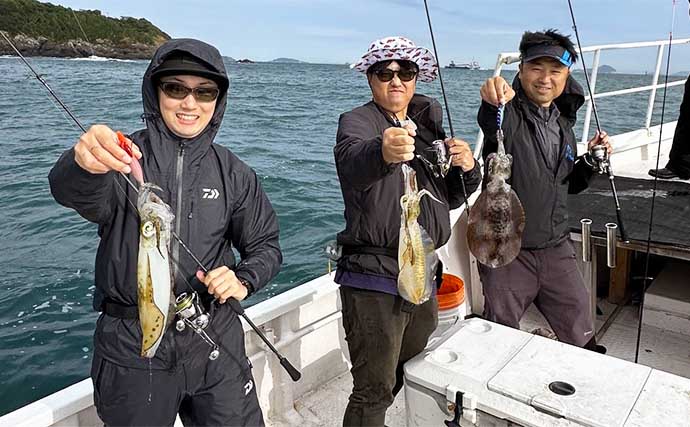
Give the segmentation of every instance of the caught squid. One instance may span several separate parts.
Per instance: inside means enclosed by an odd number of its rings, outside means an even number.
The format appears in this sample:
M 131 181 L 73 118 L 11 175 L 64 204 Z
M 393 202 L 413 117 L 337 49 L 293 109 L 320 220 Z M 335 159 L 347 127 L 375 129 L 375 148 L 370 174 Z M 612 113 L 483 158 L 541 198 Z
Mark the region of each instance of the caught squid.
M 442 203 L 427 190 L 418 191 L 415 171 L 406 164 L 402 164 L 405 190 L 400 200 L 401 208 L 401 226 L 399 236 L 398 260 L 399 264 L 398 287 L 399 294 L 406 300 L 417 305 L 424 303 L 430 298 L 433 288 L 432 280 L 436 272 L 438 257 L 435 251 L 434 243 L 424 228 L 416 221 L 420 213 L 420 202 L 423 195 L 428 195 L 437 202 Z
M 153 190 L 161 190 L 152 183 L 145 183 L 140 186 L 137 205 L 141 221 L 137 271 L 138 299 L 139 320 L 142 332 L 142 338 L 141 357 L 153 358 L 161 342 L 165 331 L 172 318 L 171 314 L 173 298 L 172 279 L 170 268 L 169 249 L 171 237 L 171 229 L 174 216 L 170 207 L 157 196 Z
M 503 132 L 501 126 L 503 108 L 499 108 L 497 139 L 498 145 L 496 153 L 491 153 L 487 158 L 488 167 L 486 187 L 472 207 L 468 220 L 467 241 L 470 250 L 480 263 L 492 268 L 505 266 L 516 258 L 521 248 L 521 239 L 525 224 L 525 214 L 521 203 L 516 193 L 506 181 L 510 178 L 512 169 L 512 155 L 505 153 Z

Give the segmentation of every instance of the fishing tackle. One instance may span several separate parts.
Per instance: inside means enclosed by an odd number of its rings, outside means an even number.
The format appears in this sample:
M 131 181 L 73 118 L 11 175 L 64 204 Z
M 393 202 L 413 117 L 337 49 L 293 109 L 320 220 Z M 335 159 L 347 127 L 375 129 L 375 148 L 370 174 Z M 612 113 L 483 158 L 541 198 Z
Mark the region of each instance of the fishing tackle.
M 432 146 L 425 149 L 425 155 L 417 154 L 416 157 L 422 161 L 433 174 L 437 178 L 442 178 L 446 176 L 450 169 L 452 159 L 448 155 L 445 142 L 442 140 L 436 140 L 432 142 Z
M 444 102 L 451 138 L 455 138 L 455 135 L 447 97 L 445 90 L 441 69 L 440 63 L 434 36 L 427 0 L 424 0 L 425 10 L 429 28 L 434 54 L 436 59 L 439 79 L 442 95 Z M 469 216 L 470 210 L 467 192 L 463 174 L 459 173 L 464 203 Z M 445 164 L 447 164 L 447 169 L 450 169 L 451 159 L 449 155 Z M 445 152 L 445 147 L 442 148 Z
M 213 348 L 209 356 L 209 360 L 216 360 L 220 354 L 219 347 L 208 335 L 204 329 L 210 324 L 211 316 L 205 311 L 203 305 L 200 303 L 197 291 L 190 293 L 183 293 L 178 296 L 175 301 L 175 312 L 179 319 L 176 321 L 176 330 L 181 332 L 185 330 L 187 326 L 200 335 L 203 340 Z
M 584 157 L 588 164 L 593 165 L 601 173 L 607 173 L 611 189 L 614 200 L 618 226 L 620 230 L 621 239 L 625 242 L 629 241 L 624 225 L 623 218 L 618 196 L 615 185 L 615 177 L 605 148 L 600 146 L 594 146 L 588 154 L 589 158 Z M 590 99 L 598 133 L 602 133 L 596 105 L 591 86 L 580 41 L 571 0 L 568 0 L 568 4 L 581 62 Z
M 649 283 L 649 267 L 651 244 L 655 203 L 658 179 L 658 175 L 654 175 L 653 189 L 647 240 L 646 245 L 646 250 L 644 280 L 638 314 L 638 324 L 635 355 L 635 363 L 638 363 L 644 307 L 646 291 L 651 284 Z M 672 17 L 669 34 L 668 52 L 666 58 L 666 64 L 664 88 L 660 121 L 659 138 L 657 150 L 656 167 L 657 171 L 659 168 L 660 155 L 663 131 L 664 120 L 666 99 L 667 94 L 673 36 L 673 31 L 675 22 L 676 0 L 672 0 Z
M 227 301 L 236 313 L 244 319 L 259 337 L 279 359 L 279 362 L 287 372 L 293 381 L 298 381 L 301 377 L 301 373 L 283 356 L 280 353 L 264 334 L 252 321 L 246 314 L 238 300 L 231 298 Z M 0 30 L 0 34 L 14 50 L 18 56 L 34 75 L 39 82 L 47 89 L 50 94 L 58 103 L 80 129 L 85 133 L 88 131 L 85 128 L 71 111 L 54 92 L 43 78 L 34 69 L 4 32 Z M 179 236 L 173 230 L 171 232 L 172 237 L 176 239 L 183 249 L 206 275 L 209 271 L 193 253 Z M 124 173 L 120 172 L 121 175 L 137 194 L 139 190 Z M 188 286 L 192 286 L 187 283 Z

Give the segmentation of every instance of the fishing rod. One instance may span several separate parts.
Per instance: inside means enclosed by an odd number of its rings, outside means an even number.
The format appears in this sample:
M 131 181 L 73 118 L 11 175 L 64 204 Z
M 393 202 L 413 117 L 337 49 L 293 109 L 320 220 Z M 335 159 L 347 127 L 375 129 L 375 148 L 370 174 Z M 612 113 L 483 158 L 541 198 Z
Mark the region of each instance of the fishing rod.
M 424 0 L 424 4 L 434 53 L 436 60 L 440 85 L 445 107 L 451 138 L 455 138 L 455 134 L 452 122 L 447 96 L 445 90 L 437 48 L 433 31 L 428 5 L 427 0 Z M 464 178 L 462 170 L 459 175 L 460 179 L 464 202 L 469 218 L 470 209 L 468 201 L 468 197 Z M 448 162 L 452 162 L 452 156 L 449 156 Z
M 592 148 L 591 156 L 598 166 L 600 170 L 607 173 L 614 201 L 618 225 L 620 232 L 622 241 L 629 242 L 629 240 L 624 225 L 621 208 L 614 181 L 615 177 L 611 167 L 611 163 L 605 148 L 596 146 Z M 594 115 L 598 133 L 600 136 L 602 132 L 598 115 L 596 105 L 587 70 L 575 18 L 571 0 L 568 0 L 569 9 L 580 57 L 592 108 Z
M 297 381 L 301 378 L 301 374 L 276 348 L 268 339 L 265 335 L 252 321 L 248 316 L 238 300 L 234 298 L 229 298 L 228 301 L 232 309 L 246 321 L 254 331 L 277 357 L 281 365 L 287 372 L 293 381 Z M 7 36 L 4 31 L 0 31 L 0 33 L 42 85 L 47 89 L 49 93 L 58 103 L 61 107 L 84 133 L 88 133 L 86 129 L 66 105 L 56 94 L 41 75 L 34 69 L 13 43 Z M 185 243 L 175 232 L 171 230 L 171 235 L 176 239 L 183 249 L 194 261 L 206 275 L 209 271 L 193 253 Z M 138 195 L 139 190 L 123 172 L 118 172 Z M 180 267 L 178 261 L 173 261 Z M 187 281 L 187 286 L 191 286 Z
M 643 285 L 638 315 L 638 326 L 636 342 L 635 363 L 638 363 L 641 335 L 645 294 L 648 287 L 649 276 L 648 278 L 652 231 L 658 178 L 658 174 L 655 174 L 653 182 L 653 188 L 648 233 L 646 245 L 645 272 L 644 271 Z M 659 170 L 660 155 L 663 130 L 665 109 L 671 54 L 676 7 L 676 0 L 672 0 L 672 19 L 669 34 L 668 53 L 667 51 L 665 78 L 660 121 L 659 137 L 656 162 L 656 170 Z

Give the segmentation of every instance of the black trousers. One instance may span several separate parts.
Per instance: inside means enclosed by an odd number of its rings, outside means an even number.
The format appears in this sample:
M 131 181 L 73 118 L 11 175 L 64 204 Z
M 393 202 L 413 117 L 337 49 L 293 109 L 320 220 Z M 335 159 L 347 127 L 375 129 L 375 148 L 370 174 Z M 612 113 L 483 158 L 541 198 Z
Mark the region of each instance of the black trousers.
M 185 426 L 264 426 L 263 416 L 259 405 L 250 363 L 245 354 L 244 337 L 240 321 L 235 316 L 228 326 L 227 334 L 231 334 L 233 346 L 223 346 L 219 358 L 211 362 L 208 357 L 211 348 L 199 339 L 197 348 L 192 352 L 193 356 L 177 363 L 172 370 L 147 370 L 121 366 L 105 359 L 103 355 L 94 355 L 91 374 L 94 387 L 94 399 L 98 414 L 106 426 L 172 426 L 178 413 Z
M 519 328 L 519 322 L 526 310 L 533 302 L 547 320 L 560 341 L 582 347 L 594 337 L 590 311 L 591 299 L 577 266 L 575 250 L 569 239 L 554 247 L 534 250 L 521 250 L 517 258 L 504 267 L 493 269 L 480 264 L 479 269 L 485 300 L 484 317 L 488 320 L 515 328 Z
M 690 76 L 685 84 L 684 94 L 682 100 L 677 125 L 674 136 L 668 162 L 667 167 L 675 172 L 680 178 L 685 179 L 690 178 Z
M 343 426 L 384 426 L 386 409 L 393 403 L 395 396 L 403 386 L 403 364 L 424 349 L 431 334 L 436 328 L 438 321 L 438 312 L 437 301 L 435 297 L 418 307 L 405 302 L 401 297 L 379 292 L 363 290 L 341 285 L 340 290 L 342 305 L 343 322 L 352 366 L 351 371 L 354 384 L 343 422 Z

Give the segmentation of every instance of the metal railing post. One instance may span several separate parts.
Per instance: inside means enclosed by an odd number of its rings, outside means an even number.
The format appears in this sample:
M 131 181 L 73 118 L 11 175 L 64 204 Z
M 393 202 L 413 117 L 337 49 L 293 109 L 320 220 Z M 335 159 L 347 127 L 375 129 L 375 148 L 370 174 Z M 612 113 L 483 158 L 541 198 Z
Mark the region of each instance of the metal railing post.
M 478 132 L 474 149 L 474 157 L 478 159 L 481 155 L 483 146 L 484 135 L 482 129 L 481 131 L 481 127 Z M 497 60 L 494 71 L 493 76 L 494 77 L 500 76 L 503 66 L 506 62 L 502 53 L 498 55 Z
M 594 51 L 594 57 L 590 77 L 590 82 L 592 94 L 593 98 L 596 93 L 596 84 L 600 59 L 601 48 Z M 581 144 L 586 145 L 588 138 L 592 111 L 594 99 L 588 99 L 583 128 L 583 131 L 581 139 Z M 581 57 L 581 61 L 583 60 Z
M 663 56 L 664 50 L 664 45 L 659 45 L 658 50 L 656 66 L 654 74 L 652 83 L 654 87 L 650 92 L 649 100 L 646 118 L 645 127 L 649 133 L 651 125 L 652 118 L 656 92 L 657 91 L 658 79 L 660 74 Z

